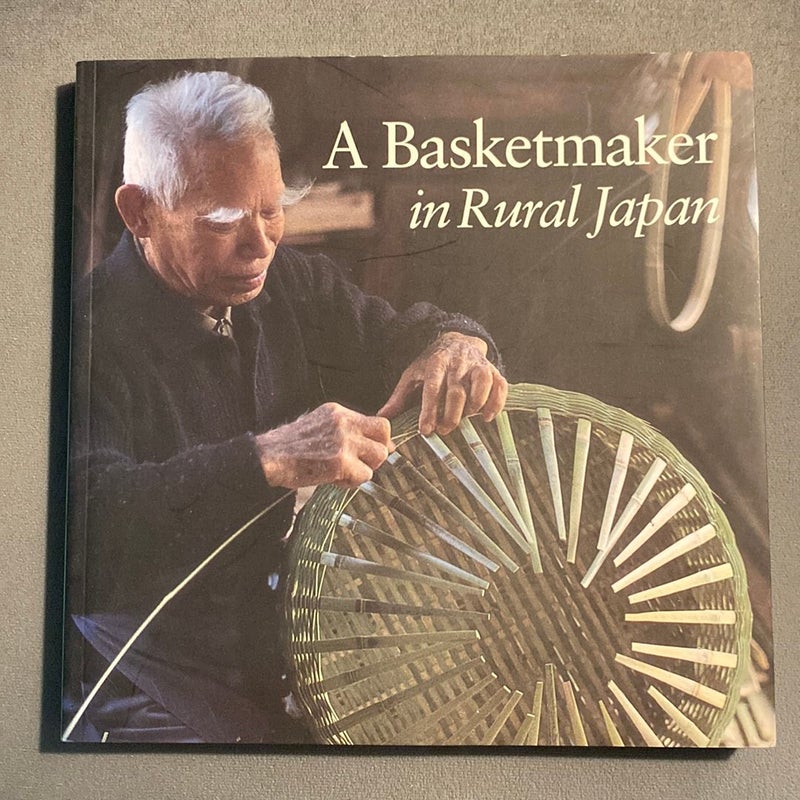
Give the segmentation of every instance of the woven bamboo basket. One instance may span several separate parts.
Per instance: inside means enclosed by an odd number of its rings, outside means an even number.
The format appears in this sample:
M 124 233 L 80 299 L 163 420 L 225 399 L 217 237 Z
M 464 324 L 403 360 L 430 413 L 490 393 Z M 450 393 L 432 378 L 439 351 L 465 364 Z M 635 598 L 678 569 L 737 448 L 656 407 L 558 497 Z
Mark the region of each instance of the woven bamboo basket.
M 744 569 L 730 526 L 703 478 L 664 437 L 642 420 L 586 396 L 535 385 L 511 386 L 506 410 L 491 424 L 472 417 L 444 438 L 419 436 L 413 411 L 392 423 L 398 451 L 357 491 L 320 486 L 304 509 L 293 537 L 287 607 L 288 650 L 294 667 L 297 696 L 320 742 L 346 744 L 424 744 L 716 746 L 733 714 L 748 664 L 751 618 Z

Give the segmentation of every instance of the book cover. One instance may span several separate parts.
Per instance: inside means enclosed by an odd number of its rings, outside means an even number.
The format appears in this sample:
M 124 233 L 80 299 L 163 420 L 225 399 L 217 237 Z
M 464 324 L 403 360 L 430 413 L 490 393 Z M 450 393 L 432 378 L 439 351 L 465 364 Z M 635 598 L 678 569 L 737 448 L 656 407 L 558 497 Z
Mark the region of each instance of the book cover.
M 64 741 L 668 747 L 769 746 L 775 741 L 769 551 L 763 407 L 752 67 L 746 53 L 686 53 L 619 56 L 327 58 L 88 62 L 77 65 L 70 479 L 63 721 Z

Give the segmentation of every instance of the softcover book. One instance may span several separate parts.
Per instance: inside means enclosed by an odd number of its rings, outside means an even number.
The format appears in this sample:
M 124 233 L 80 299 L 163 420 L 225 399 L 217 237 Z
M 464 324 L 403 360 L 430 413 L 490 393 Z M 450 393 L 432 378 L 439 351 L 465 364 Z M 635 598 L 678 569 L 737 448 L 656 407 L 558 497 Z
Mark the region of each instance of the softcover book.
M 313 58 L 85 62 L 77 69 L 72 353 L 62 737 L 65 742 L 652 747 L 759 747 L 774 744 L 773 655 L 762 372 L 752 66 L 744 53 L 681 53 L 620 56 Z

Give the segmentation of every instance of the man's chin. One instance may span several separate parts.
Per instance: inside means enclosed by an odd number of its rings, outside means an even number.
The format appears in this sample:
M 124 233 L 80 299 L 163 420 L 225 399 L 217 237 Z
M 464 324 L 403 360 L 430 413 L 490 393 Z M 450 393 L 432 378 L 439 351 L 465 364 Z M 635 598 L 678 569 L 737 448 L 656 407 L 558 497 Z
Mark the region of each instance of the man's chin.
M 228 298 L 226 305 L 235 306 L 244 304 L 256 298 L 260 294 L 263 289 L 263 283 L 255 289 L 248 292 L 236 294 Z
M 266 270 L 254 278 L 231 281 L 225 286 L 220 294 L 225 300 L 224 305 L 234 306 L 243 304 L 256 298 L 261 292 L 264 286 L 266 275 Z

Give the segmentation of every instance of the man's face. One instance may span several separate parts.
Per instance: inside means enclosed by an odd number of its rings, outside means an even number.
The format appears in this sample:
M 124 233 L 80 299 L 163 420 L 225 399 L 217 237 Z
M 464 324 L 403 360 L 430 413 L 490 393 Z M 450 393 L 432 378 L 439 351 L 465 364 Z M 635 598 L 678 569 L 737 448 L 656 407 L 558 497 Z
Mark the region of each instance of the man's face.
M 147 212 L 148 236 L 141 237 L 146 257 L 152 268 L 171 289 L 192 299 L 200 309 L 242 304 L 256 297 L 262 290 L 267 271 L 284 230 L 283 195 L 285 189 L 276 147 L 270 138 L 257 138 L 235 143 L 213 141 L 201 144 L 192 153 L 186 172 L 188 188 L 174 210 L 168 210 L 154 202 L 149 202 Z

